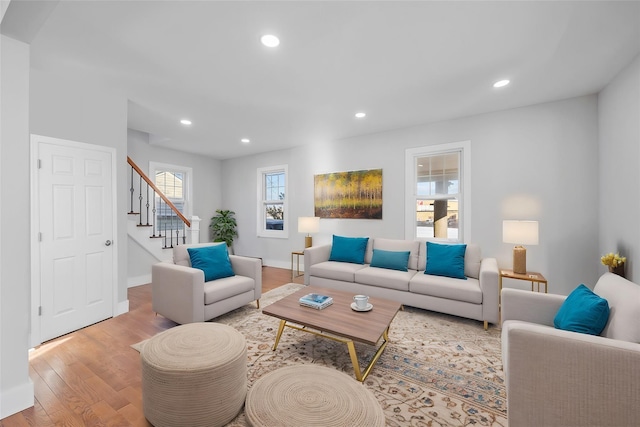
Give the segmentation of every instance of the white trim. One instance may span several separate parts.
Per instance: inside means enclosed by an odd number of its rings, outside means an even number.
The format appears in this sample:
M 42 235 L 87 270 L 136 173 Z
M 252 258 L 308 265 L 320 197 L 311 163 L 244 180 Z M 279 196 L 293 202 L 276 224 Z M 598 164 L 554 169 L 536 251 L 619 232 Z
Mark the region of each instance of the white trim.
M 405 154 L 405 239 L 412 240 L 416 239 L 415 216 L 416 184 L 415 186 L 417 172 L 415 165 L 415 158 L 421 155 L 430 155 L 455 151 L 462 151 L 460 174 L 461 174 L 462 200 L 461 207 L 462 214 L 461 218 L 462 226 L 460 230 L 459 241 L 469 243 L 471 239 L 471 140 L 448 143 L 406 149 Z
M 117 176 L 116 153 L 115 148 L 45 136 L 34 134 L 30 134 L 30 174 L 31 182 L 30 186 L 31 218 L 30 236 L 31 246 L 31 313 L 30 346 L 34 347 L 41 344 L 41 334 L 39 310 L 41 302 L 40 285 L 40 256 L 38 235 L 40 230 L 39 217 L 39 202 L 38 171 L 39 143 L 46 143 L 65 147 L 104 152 L 109 153 L 111 157 L 112 199 L 112 224 L 114 236 L 112 240 L 112 291 L 113 295 L 112 310 L 113 312 L 119 304 L 118 299 L 118 263 L 119 239 L 116 238 L 118 229 L 117 224 L 118 217 L 117 212 Z M 128 300 L 126 300 L 127 310 L 128 312 Z
M 127 298 L 127 300 L 117 303 L 117 304 L 114 308 L 113 318 L 123 314 L 127 313 L 129 310 L 129 301 Z
M 257 228 L 256 226 L 257 237 L 268 238 L 278 238 L 287 239 L 289 236 L 289 228 L 290 220 L 289 205 L 288 201 L 289 197 L 288 182 L 289 178 L 288 169 L 288 165 L 278 165 L 276 166 L 257 168 L 257 203 L 256 207 L 257 211 Z M 283 230 L 267 230 L 263 227 L 265 222 L 263 205 L 264 185 L 264 176 L 271 172 L 284 172 L 285 178 L 285 197 L 283 203 L 284 218 L 283 221 Z
M 7 390 L 2 390 L 0 398 L 0 419 L 2 419 L 28 408 L 34 406 L 34 384 L 28 376 L 27 378 L 27 382 Z
M 127 280 L 127 287 L 129 288 L 147 284 L 151 283 L 151 274 L 143 274 L 145 275 L 141 275 L 133 277 L 129 277 Z

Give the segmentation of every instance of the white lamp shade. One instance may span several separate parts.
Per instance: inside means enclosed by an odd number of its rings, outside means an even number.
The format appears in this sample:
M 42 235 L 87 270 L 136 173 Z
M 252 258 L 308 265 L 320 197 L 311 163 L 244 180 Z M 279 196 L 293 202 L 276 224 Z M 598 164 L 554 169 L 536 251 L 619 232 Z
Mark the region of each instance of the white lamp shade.
M 319 232 L 319 217 L 298 217 L 298 233 L 315 233 Z
M 503 242 L 521 245 L 537 245 L 538 243 L 539 229 L 537 221 L 507 220 L 503 220 Z

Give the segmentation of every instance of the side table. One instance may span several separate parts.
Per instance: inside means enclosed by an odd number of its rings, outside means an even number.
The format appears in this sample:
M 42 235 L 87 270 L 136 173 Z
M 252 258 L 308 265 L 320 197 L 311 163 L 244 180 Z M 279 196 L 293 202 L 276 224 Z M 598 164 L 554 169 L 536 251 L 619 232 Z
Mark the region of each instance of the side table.
M 534 284 L 537 284 L 537 292 L 540 292 L 540 284 L 543 284 L 544 286 L 545 293 L 548 293 L 548 283 L 546 278 L 541 274 L 537 272 L 527 272 L 526 274 L 514 273 L 513 270 L 503 269 L 499 269 L 499 309 L 501 312 L 501 293 L 503 285 L 503 278 L 518 280 L 531 281 L 531 291 L 534 292 Z
M 292 281 L 297 277 L 304 275 L 300 273 L 300 256 L 304 256 L 304 252 L 302 251 L 294 251 L 292 252 L 291 253 L 291 269 Z M 297 267 L 294 273 L 294 267 L 293 269 L 294 261 L 294 256 L 296 256 L 297 263 Z
M 502 282 L 503 278 L 507 278 L 511 279 L 529 281 L 531 282 L 531 291 L 534 292 L 534 284 L 537 284 L 537 292 L 540 292 L 540 284 L 543 284 L 545 293 L 548 293 L 548 283 L 546 278 L 541 274 L 537 272 L 528 272 L 525 274 L 515 273 L 511 270 L 505 269 L 500 269 L 499 287 L 500 293 L 502 289 Z

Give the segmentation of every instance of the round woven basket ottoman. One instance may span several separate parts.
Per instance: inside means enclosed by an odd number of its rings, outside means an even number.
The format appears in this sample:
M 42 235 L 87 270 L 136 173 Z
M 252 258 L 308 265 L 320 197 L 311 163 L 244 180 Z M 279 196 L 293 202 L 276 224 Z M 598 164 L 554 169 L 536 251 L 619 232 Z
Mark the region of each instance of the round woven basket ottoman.
M 179 326 L 160 333 L 148 341 L 141 349 L 143 409 L 146 419 L 156 427 L 187 426 L 222 426 L 228 423 L 241 411 L 247 392 L 247 351 L 245 337 L 230 326 L 212 323 L 193 323 Z
M 278 369 L 258 379 L 248 392 L 245 404 L 245 417 L 251 426 L 287 427 L 314 426 L 330 427 L 357 426 L 385 426 L 385 418 L 382 408 L 373 394 L 364 385 L 348 375 L 330 368 L 313 365 L 297 365 Z

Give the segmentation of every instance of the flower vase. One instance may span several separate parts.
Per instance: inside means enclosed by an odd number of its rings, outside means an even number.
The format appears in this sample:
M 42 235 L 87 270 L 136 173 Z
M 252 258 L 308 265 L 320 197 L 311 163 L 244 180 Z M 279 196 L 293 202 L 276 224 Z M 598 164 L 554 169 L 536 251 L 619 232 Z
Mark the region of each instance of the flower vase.
M 626 264 L 622 263 L 615 267 L 611 266 L 607 267 L 609 268 L 609 272 L 616 274 L 624 278 L 625 277 L 624 266 Z

